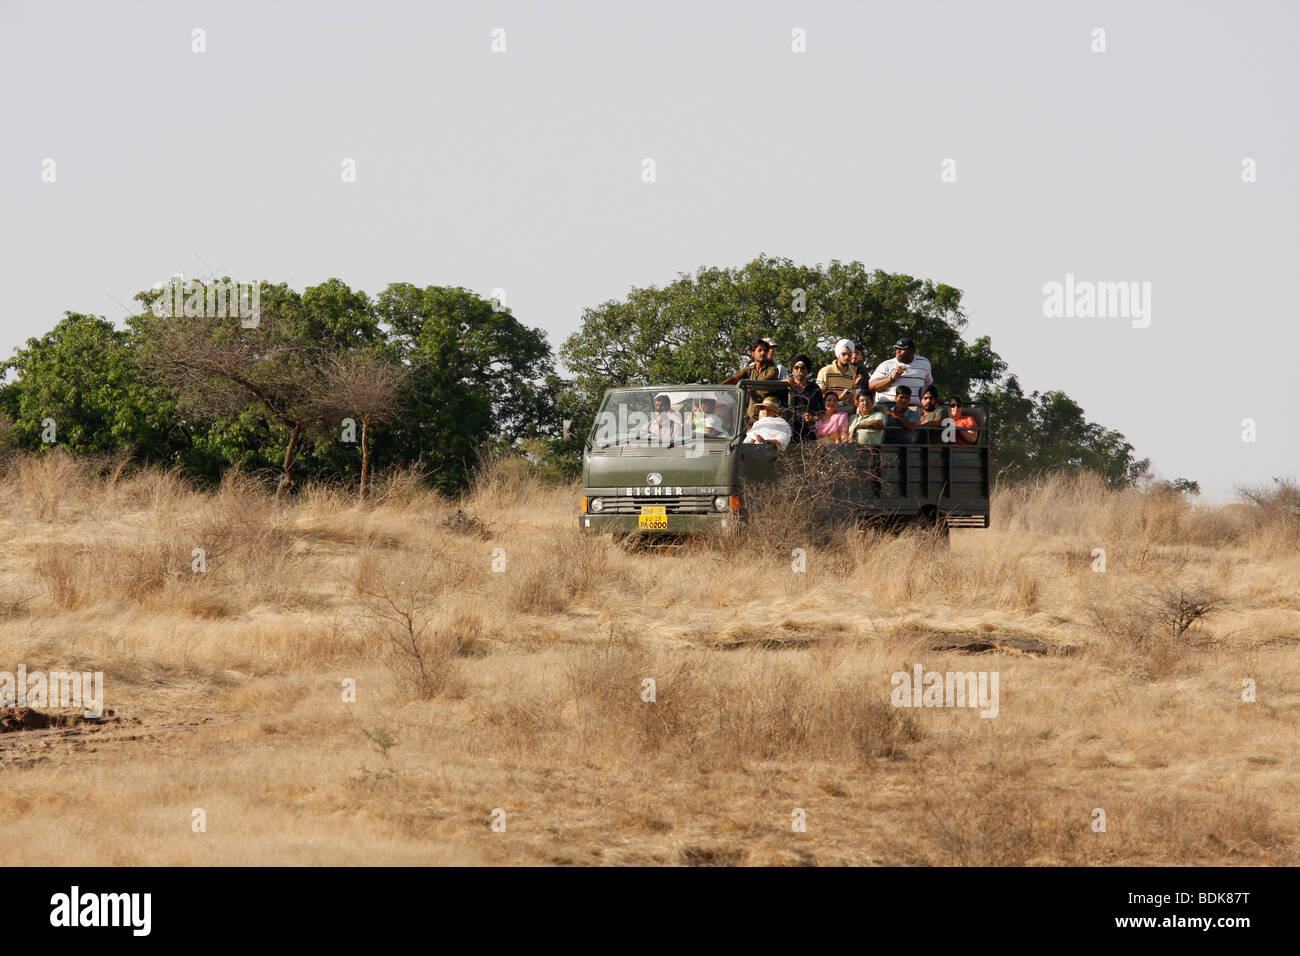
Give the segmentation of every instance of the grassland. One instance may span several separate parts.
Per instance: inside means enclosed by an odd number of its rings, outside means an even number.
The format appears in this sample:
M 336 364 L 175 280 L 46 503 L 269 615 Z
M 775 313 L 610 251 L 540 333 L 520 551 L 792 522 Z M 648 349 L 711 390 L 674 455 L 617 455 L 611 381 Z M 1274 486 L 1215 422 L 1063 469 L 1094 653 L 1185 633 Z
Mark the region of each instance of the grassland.
M 78 864 L 1295 864 L 1300 861 L 1300 781 L 1294 767 L 1300 733 L 1300 521 L 1285 499 L 1202 509 L 1175 495 L 1109 491 L 1085 478 L 999 489 L 991 529 L 953 531 L 950 545 L 915 532 L 896 537 L 843 530 L 826 543 L 764 533 L 641 552 L 576 531 L 577 489 L 541 486 L 510 461 L 494 466 L 462 502 L 447 502 L 402 473 L 385 477 L 365 506 L 344 489 L 312 488 L 279 503 L 258 482 L 233 474 L 218 491 L 199 491 L 175 474 L 51 455 L 10 460 L 0 476 L 0 669 L 102 671 L 113 721 L 0 735 L 0 863 Z M 891 675 L 920 663 L 929 671 L 998 671 L 1000 711 L 891 707 Z M 794 547 L 806 549 L 806 571 L 792 570 Z

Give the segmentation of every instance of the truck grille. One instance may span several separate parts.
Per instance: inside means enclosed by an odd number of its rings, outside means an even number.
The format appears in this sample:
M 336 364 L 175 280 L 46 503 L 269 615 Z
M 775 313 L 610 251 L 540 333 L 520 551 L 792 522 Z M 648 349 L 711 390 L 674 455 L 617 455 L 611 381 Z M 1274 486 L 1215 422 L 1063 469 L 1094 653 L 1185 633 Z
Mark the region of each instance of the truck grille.
M 685 495 L 677 497 L 663 496 L 648 497 L 601 496 L 604 503 L 603 514 L 639 514 L 643 506 L 665 507 L 665 514 L 696 514 L 713 513 L 713 495 Z

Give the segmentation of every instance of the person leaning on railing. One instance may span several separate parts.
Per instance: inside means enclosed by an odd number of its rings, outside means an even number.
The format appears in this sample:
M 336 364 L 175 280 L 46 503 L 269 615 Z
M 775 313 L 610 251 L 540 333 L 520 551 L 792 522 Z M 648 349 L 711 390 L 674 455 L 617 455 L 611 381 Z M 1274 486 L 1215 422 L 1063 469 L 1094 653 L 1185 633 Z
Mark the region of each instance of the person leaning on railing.
M 723 380 L 722 385 L 734 385 L 743 380 L 776 380 L 778 376 L 777 367 L 769 361 L 770 352 L 767 341 L 763 339 L 756 339 L 751 344 L 749 351 L 753 361 L 735 374 Z M 758 405 L 772 393 L 765 390 L 755 390 L 749 394 L 749 405 L 746 411 L 749 420 L 756 418 Z
M 787 380 L 791 386 L 789 394 L 795 438 L 799 441 L 815 441 L 817 436 L 815 426 L 816 422 L 826 408 L 822 391 L 810 378 L 812 371 L 812 360 L 805 354 L 795 355 L 792 363 L 790 376 Z
M 909 407 L 911 402 L 911 390 L 908 386 L 900 385 L 895 388 L 894 404 L 883 411 L 886 420 L 884 441 L 888 444 L 913 444 L 920 419 L 920 414 Z
M 884 439 L 885 417 L 884 413 L 873 410 L 870 393 L 866 391 L 859 391 L 856 396 L 857 413 L 849 423 L 850 441 L 860 444 L 873 445 L 880 445 Z
M 959 396 L 952 396 L 948 402 L 948 415 L 956 429 L 956 444 L 974 445 L 978 440 L 978 424 L 972 416 L 964 414 L 964 399 Z

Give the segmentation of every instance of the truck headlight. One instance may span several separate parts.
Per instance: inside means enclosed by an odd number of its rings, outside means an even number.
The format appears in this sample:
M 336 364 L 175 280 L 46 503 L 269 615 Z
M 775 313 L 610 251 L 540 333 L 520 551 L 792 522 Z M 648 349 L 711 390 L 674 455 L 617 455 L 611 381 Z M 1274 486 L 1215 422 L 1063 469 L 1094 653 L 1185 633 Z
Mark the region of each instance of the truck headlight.
M 592 498 L 589 502 L 589 508 L 592 513 L 599 513 L 603 511 L 604 504 L 602 499 L 598 498 Z
M 714 511 L 723 512 L 727 511 L 729 502 L 727 496 L 716 496 L 713 500 Z

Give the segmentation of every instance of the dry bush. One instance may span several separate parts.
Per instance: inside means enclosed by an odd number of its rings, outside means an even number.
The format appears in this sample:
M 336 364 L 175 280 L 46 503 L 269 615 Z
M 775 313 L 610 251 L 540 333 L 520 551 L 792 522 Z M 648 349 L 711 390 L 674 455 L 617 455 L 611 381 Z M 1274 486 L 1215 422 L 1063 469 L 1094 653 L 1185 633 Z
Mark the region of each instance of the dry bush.
M 772 479 L 742 487 L 747 517 L 740 534 L 719 536 L 718 541 L 733 550 L 738 548 L 759 553 L 789 552 L 792 547 L 826 546 L 843 541 L 842 532 L 851 519 L 846 518 L 849 485 L 862 480 L 865 465 L 847 455 L 844 448 L 812 443 L 796 443 L 777 458 L 777 470 Z
M 424 505 L 437 496 L 424 486 L 422 473 L 414 466 L 390 469 L 377 473 L 368 485 L 367 500 L 370 506 L 394 509 L 406 509 Z
M 921 835 L 919 851 L 911 862 L 942 865 L 977 866 L 1022 866 L 1033 863 L 1077 862 L 1085 847 L 1082 841 L 1089 835 L 1088 818 L 1075 808 L 1058 803 L 1003 775 L 986 774 L 972 781 L 944 774 L 945 785 L 942 789 L 926 788 L 917 809 L 914 831 Z
M 312 481 L 304 484 L 297 496 L 295 511 L 301 513 L 334 516 L 354 508 L 358 503 L 356 493 L 338 482 L 326 482 Z
M 1086 616 L 1105 637 L 1088 648 L 1089 657 L 1105 665 L 1135 672 L 1149 680 L 1159 680 L 1186 673 L 1196 665 L 1195 655 L 1210 643 L 1211 638 L 1196 632 L 1205 617 L 1222 607 L 1223 601 L 1216 591 L 1199 583 L 1188 583 L 1175 575 L 1156 584 L 1135 582 L 1119 588 L 1107 582 L 1089 582 Z
M 1177 862 L 1181 864 L 1236 862 L 1244 863 L 1294 865 L 1297 860 L 1295 849 L 1275 827 L 1275 808 L 1252 794 L 1226 790 L 1212 795 L 1158 794 L 1139 801 L 1130 811 L 1117 813 L 1112 829 L 1115 835 L 1140 847 L 1144 856 L 1157 858 L 1152 862 Z
M 606 591 L 618 592 L 625 582 L 624 573 L 613 565 L 613 544 L 604 536 L 583 533 L 575 528 L 562 531 L 543 548 L 505 546 L 505 602 L 512 612 L 538 614 L 554 613 L 566 609 L 573 601 L 589 598 Z
M 898 755 L 907 743 L 920 739 L 919 725 L 909 713 L 891 707 L 886 691 L 849 678 L 830 674 L 810 660 L 777 661 L 765 652 L 694 651 L 667 655 L 643 645 L 611 636 L 611 640 L 572 651 L 563 671 L 569 703 L 514 691 L 510 701 L 487 703 L 488 721 L 512 729 L 512 719 L 525 719 L 519 734 L 534 744 L 621 757 L 636 753 L 683 759 L 712 768 L 743 766 L 748 761 L 785 759 L 838 761 L 855 767 Z M 564 715 L 567 732 L 547 734 L 539 728 L 557 727 L 556 714 Z M 646 700 L 647 678 L 654 680 L 654 701 Z
M 1257 545 L 1274 549 L 1294 549 L 1300 546 L 1300 483 L 1288 478 L 1274 478 L 1271 485 L 1239 486 L 1236 490 L 1239 497 L 1252 508 L 1250 533 Z
M 364 611 L 358 622 L 366 638 L 370 656 L 391 671 L 403 690 L 426 700 L 441 695 L 460 696 L 464 691 L 464 679 L 458 657 L 482 652 L 482 619 L 465 612 L 448 616 L 446 610 L 450 592 L 462 593 L 473 572 L 461 557 L 443 547 L 423 553 L 400 553 L 395 556 L 366 551 L 359 557 L 353 586 Z
M 179 469 L 142 468 L 124 475 L 116 485 L 116 504 L 119 509 L 154 512 L 193 508 L 204 500 L 204 494 L 196 490 L 184 477 Z
M 494 454 L 485 457 L 475 472 L 465 499 L 467 507 L 481 514 L 494 514 L 514 509 L 534 509 L 541 503 L 553 498 L 552 490 L 531 475 L 529 461 L 515 455 Z M 576 501 L 580 492 L 574 492 L 572 500 Z
M 11 474 L 16 477 L 21 497 L 29 512 L 36 520 L 52 522 L 57 521 L 67 502 L 77 503 L 86 500 L 90 482 L 86 466 L 58 446 L 41 455 L 22 455 L 16 459 Z
M 155 539 L 119 539 L 107 536 L 97 536 L 83 542 L 53 541 L 37 545 L 34 566 L 35 579 L 45 592 L 50 605 L 61 610 L 75 610 L 103 600 L 122 600 L 138 603 L 164 590 L 190 570 L 190 555 L 177 540 Z

